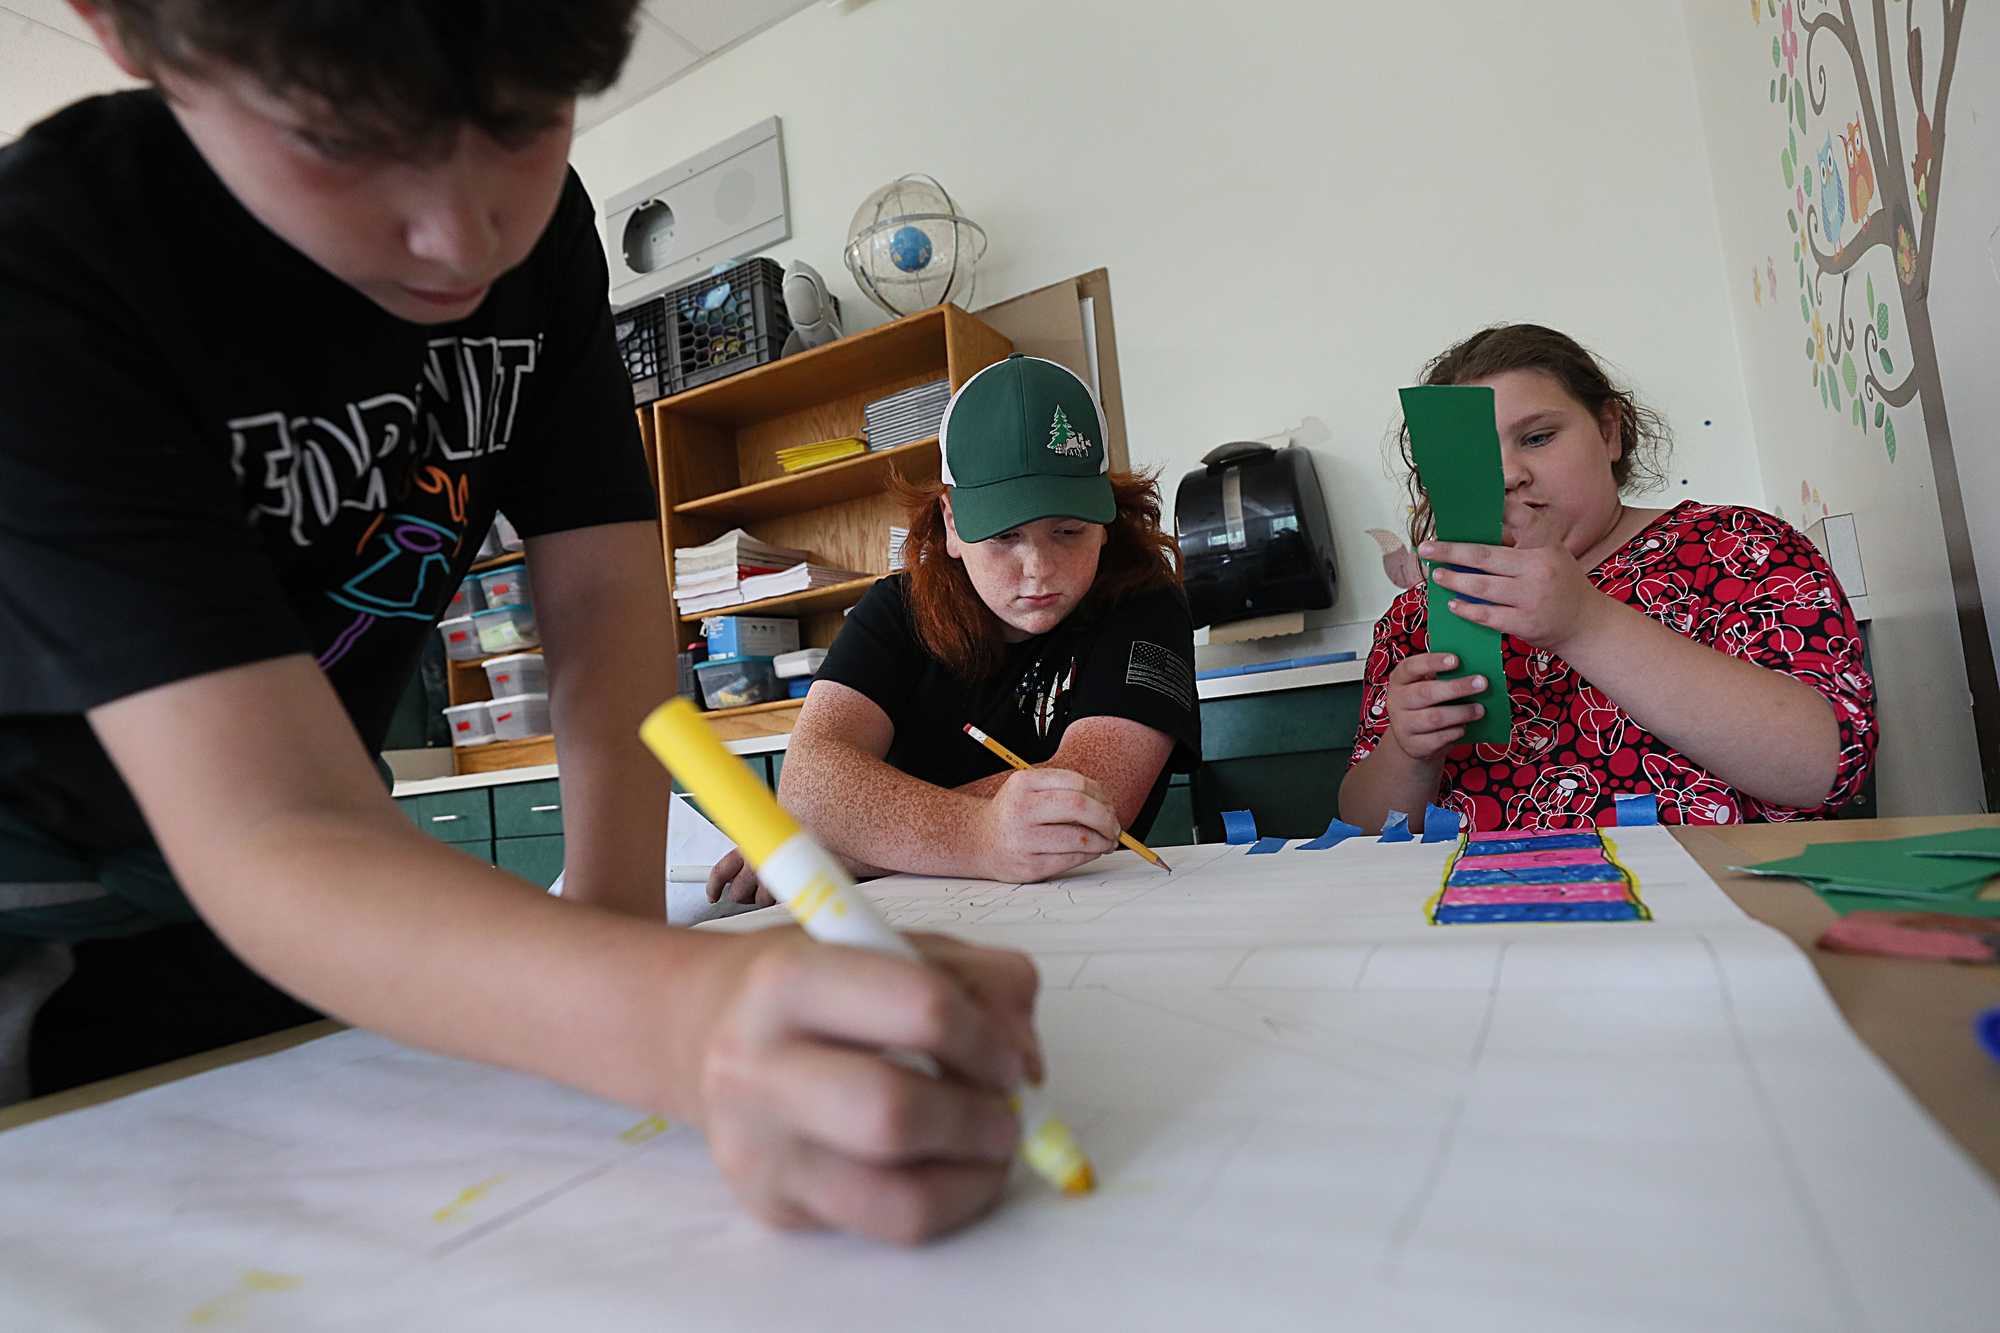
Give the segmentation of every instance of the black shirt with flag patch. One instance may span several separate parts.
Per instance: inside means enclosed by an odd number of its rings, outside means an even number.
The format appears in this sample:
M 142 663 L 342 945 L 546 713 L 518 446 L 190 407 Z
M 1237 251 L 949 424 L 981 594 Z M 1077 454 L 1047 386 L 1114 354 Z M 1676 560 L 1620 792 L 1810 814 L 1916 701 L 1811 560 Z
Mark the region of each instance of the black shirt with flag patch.
M 1195 690 L 1191 619 L 1184 597 L 1176 586 L 1136 593 L 1093 615 L 1079 610 L 1048 634 L 1009 645 L 1002 669 L 985 681 L 966 682 L 929 653 L 918 636 L 906 599 L 906 576 L 894 575 L 877 582 L 851 613 L 814 680 L 834 680 L 865 695 L 889 716 L 895 733 L 885 760 L 899 771 L 941 787 L 954 788 L 1003 770 L 1002 762 L 962 732 L 966 722 L 981 728 L 1030 764 L 1052 759 L 1068 726 L 1091 716 L 1129 718 L 1173 738 L 1174 749 L 1129 831 L 1144 839 L 1164 799 L 1170 772 L 1191 772 L 1200 760 L 1200 726 Z
M 605 296 L 608 276 L 590 202 L 574 172 L 530 257 L 497 281 L 476 313 L 452 324 L 422 327 L 387 314 L 258 223 L 214 176 L 157 94 L 149 91 L 86 100 L 48 119 L 0 153 L 0 654 L 0 802 L 45 830 L 89 847 L 143 845 L 147 831 L 82 715 L 94 706 L 161 684 L 290 653 L 315 656 L 367 745 L 376 747 L 425 643 L 498 508 L 527 536 L 652 517 L 654 508 Z

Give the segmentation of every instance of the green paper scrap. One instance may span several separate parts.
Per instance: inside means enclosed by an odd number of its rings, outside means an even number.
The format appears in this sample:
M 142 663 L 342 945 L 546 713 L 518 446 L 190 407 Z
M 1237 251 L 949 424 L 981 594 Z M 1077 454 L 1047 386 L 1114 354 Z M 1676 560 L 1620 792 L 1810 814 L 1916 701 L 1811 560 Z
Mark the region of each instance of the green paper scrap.
M 1975 897 L 1989 878 L 2000 871 L 1983 852 L 1992 830 L 1968 830 L 1969 838 L 1958 833 L 1844 843 L 1814 843 L 1796 856 L 1736 868 L 1747 873 L 1797 878 L 1838 887 L 1841 891 L 1910 897 L 1941 896 Z
M 1913 841 L 1924 844 L 1910 848 L 1912 854 L 1925 857 L 1968 858 L 2000 860 L 2000 827 L 1958 830 L 1953 832 L 1924 836 Z
M 1399 390 L 1418 475 L 1435 514 L 1437 539 L 1498 546 L 1503 540 L 1504 487 L 1493 390 L 1475 386 L 1421 386 Z M 1499 631 L 1464 620 L 1448 609 L 1451 592 L 1432 581 L 1427 596 L 1429 650 L 1457 655 L 1461 665 L 1441 678 L 1456 679 L 1475 674 L 1485 676 L 1488 686 L 1471 700 L 1484 704 L 1485 715 L 1468 726 L 1464 741 L 1507 745 L 1511 735 L 1511 712 Z
M 1876 894 L 1851 893 L 1844 890 L 1823 886 L 1813 886 L 1817 896 L 1838 914 L 1844 916 L 1856 911 L 1918 910 L 1943 914 L 1979 918 L 2000 918 L 2000 900 L 1946 897 L 1889 898 Z

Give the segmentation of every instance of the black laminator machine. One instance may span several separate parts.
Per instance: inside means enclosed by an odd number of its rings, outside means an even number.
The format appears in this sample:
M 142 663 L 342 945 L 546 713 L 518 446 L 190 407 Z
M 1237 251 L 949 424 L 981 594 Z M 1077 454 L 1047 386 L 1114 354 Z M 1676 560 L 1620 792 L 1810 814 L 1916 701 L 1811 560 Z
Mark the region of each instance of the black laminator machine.
M 1234 442 L 1219 446 L 1202 457 L 1203 468 L 1185 474 L 1176 493 L 1175 523 L 1192 618 L 1196 626 L 1213 625 L 1293 611 L 1331 608 L 1337 588 L 1335 554 L 1325 502 L 1310 451 L 1295 444 L 1280 448 L 1258 442 Z

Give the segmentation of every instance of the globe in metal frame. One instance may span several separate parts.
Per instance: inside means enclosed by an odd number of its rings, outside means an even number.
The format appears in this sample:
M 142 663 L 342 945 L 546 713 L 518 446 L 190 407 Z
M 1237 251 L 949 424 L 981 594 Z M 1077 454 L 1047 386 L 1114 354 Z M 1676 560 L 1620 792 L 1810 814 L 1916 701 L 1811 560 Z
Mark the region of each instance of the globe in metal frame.
M 969 306 L 974 292 L 977 266 L 988 245 L 984 228 L 961 214 L 948 192 L 935 178 L 918 172 L 903 176 L 870 194 L 854 215 L 843 257 L 847 268 L 860 290 L 889 315 L 899 317 L 949 302 Z

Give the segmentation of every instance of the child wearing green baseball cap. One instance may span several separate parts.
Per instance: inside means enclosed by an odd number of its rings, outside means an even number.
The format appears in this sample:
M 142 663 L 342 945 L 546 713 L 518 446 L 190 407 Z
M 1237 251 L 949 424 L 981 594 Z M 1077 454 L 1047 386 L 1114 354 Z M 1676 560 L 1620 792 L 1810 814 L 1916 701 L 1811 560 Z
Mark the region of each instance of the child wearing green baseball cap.
M 1153 478 L 1110 471 L 1103 414 L 1086 384 L 1056 362 L 1016 355 L 978 372 L 953 395 L 940 430 L 943 464 L 940 483 L 903 489 L 909 505 L 908 568 L 877 583 L 852 612 L 816 676 L 792 736 L 779 792 L 783 800 L 826 844 L 863 869 L 1036 882 L 1112 850 L 1121 827 L 1143 840 L 1163 800 L 1170 771 L 1191 771 L 1200 753 L 1190 615 L 1179 582 L 1177 544 L 1161 527 L 1159 494 Z M 711 877 L 710 894 L 748 900 L 756 881 L 731 858 Z M 961 731 L 974 724 L 1037 767 L 1013 773 Z

